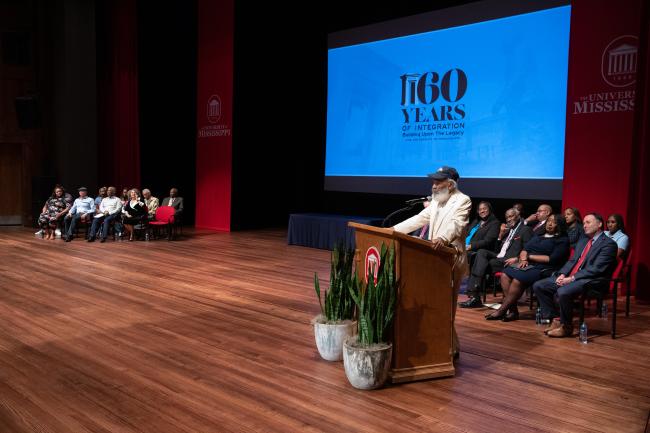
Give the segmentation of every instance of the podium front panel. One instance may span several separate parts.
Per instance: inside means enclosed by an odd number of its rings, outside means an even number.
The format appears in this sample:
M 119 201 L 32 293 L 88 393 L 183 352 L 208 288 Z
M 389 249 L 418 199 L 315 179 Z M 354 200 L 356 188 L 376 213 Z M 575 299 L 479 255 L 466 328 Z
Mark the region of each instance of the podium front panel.
M 452 348 L 452 314 L 453 308 L 452 265 L 451 256 L 432 254 L 420 245 L 402 243 L 400 250 L 400 267 L 401 281 L 398 306 L 394 324 L 394 349 L 393 370 L 410 369 L 425 366 L 433 366 L 452 363 L 453 359 Z
M 381 251 L 382 243 L 388 246 L 395 244 L 396 274 L 400 282 L 398 301 L 392 333 L 393 357 L 390 375 L 392 382 L 402 382 L 454 375 L 452 346 L 453 330 L 453 304 L 452 269 L 454 258 L 452 250 L 437 251 L 433 249 L 430 242 L 396 233 L 391 229 L 382 229 L 350 223 L 356 228 L 356 261 L 358 278 L 364 279 L 365 257 L 369 248 L 374 247 Z

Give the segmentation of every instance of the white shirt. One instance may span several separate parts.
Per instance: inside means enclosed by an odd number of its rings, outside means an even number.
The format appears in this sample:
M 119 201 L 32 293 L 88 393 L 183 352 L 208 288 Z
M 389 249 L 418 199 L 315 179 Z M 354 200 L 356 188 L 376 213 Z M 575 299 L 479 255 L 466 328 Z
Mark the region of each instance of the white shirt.
M 94 199 L 87 196 L 83 198 L 80 197 L 75 200 L 73 205 L 69 212 L 70 215 L 73 215 L 77 213 L 85 214 L 88 213 L 94 213 Z
M 122 210 L 122 204 L 121 199 L 116 196 L 111 197 L 107 197 L 103 198 L 99 208 L 100 213 L 108 212 L 110 216 Z
M 497 258 L 504 258 L 506 253 L 515 234 L 515 233 L 520 226 L 521 224 L 521 219 L 518 224 L 514 228 L 510 229 L 510 232 L 506 240 L 503 242 L 502 247 L 498 255 L 497 254 Z

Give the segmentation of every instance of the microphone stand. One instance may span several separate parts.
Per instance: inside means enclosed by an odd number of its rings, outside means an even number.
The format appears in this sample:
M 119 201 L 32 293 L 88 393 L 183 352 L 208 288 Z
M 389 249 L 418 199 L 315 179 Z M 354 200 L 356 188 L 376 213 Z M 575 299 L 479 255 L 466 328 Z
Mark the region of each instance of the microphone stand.
M 405 212 L 413 209 L 417 203 L 413 203 L 409 204 L 405 207 L 397 210 L 389 214 L 382 222 L 382 228 L 386 227 L 388 222 L 395 216 L 403 212 Z

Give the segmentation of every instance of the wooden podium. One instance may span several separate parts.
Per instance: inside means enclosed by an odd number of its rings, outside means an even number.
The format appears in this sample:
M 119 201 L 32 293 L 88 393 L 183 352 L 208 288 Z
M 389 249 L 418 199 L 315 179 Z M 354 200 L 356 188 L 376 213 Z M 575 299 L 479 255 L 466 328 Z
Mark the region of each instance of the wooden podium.
M 366 253 L 370 247 L 376 247 L 380 252 L 382 243 L 389 247 L 393 242 L 395 246 L 395 268 L 400 284 L 392 336 L 393 354 L 391 369 L 389 376 L 392 383 L 406 382 L 454 375 L 452 340 L 453 326 L 453 301 L 452 272 L 455 250 L 446 246 L 434 251 L 430 242 L 394 231 L 392 228 L 381 228 L 350 222 L 347 225 L 356 229 L 356 244 L 355 257 L 358 276 L 363 282 Z

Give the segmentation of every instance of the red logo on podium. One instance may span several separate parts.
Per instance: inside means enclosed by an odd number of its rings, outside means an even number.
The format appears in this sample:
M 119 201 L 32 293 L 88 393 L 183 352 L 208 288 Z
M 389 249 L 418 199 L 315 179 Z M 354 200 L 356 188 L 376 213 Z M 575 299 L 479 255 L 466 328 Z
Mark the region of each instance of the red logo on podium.
M 367 251 L 365 257 L 365 283 L 368 284 L 368 275 L 372 272 L 374 282 L 376 285 L 381 260 L 380 253 L 376 247 L 372 246 Z

